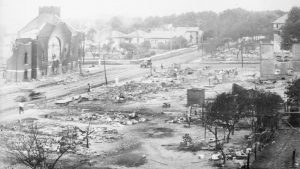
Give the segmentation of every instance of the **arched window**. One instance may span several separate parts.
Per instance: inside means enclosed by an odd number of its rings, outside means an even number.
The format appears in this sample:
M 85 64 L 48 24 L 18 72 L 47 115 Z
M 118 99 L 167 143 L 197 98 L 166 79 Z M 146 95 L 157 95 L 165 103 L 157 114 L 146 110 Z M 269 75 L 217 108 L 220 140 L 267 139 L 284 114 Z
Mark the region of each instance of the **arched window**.
M 41 58 L 42 62 L 46 62 L 46 59 L 45 54 L 43 49 L 42 53 L 42 57 Z
M 26 51 L 24 57 L 24 64 L 27 64 L 28 60 L 28 56 L 26 55 L 28 55 Z

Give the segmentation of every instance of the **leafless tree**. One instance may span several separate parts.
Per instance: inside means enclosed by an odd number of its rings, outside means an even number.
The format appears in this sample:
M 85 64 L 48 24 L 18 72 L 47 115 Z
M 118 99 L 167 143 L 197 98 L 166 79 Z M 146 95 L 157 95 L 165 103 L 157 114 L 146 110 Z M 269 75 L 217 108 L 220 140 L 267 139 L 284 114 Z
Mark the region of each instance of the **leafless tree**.
M 224 146 L 224 142 L 220 142 L 220 141 L 218 137 L 217 125 L 213 123 L 207 122 L 206 128 L 207 128 L 209 132 L 213 134 L 215 137 L 215 149 L 216 151 L 220 151 L 222 154 L 223 160 L 223 164 L 227 163 L 226 162 L 226 155 L 224 151 L 223 144 Z
M 41 135 L 38 129 L 37 125 L 33 125 L 28 134 L 19 134 L 18 136 L 7 141 L 8 153 L 10 154 L 10 158 L 17 163 L 22 164 L 33 169 L 55 169 L 57 164 L 66 153 L 76 151 L 76 141 L 75 143 L 76 137 L 75 130 L 69 128 L 66 133 L 61 137 L 53 137 Z
M 96 131 L 92 129 L 91 126 L 91 118 L 89 118 L 89 123 L 86 129 L 84 130 L 83 130 L 79 128 L 78 128 L 80 132 L 84 135 L 84 140 L 82 141 L 86 141 L 86 148 L 89 148 L 90 143 L 89 140 L 91 136 L 91 134 L 95 132 Z

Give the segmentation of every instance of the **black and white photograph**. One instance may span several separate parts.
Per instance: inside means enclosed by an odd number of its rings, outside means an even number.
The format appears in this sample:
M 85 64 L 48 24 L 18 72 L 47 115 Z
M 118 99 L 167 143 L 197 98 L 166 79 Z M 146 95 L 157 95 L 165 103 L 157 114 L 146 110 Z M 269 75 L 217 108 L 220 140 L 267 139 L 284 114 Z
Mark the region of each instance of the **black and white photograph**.
M 300 0 L 0 0 L 0 169 L 300 169 Z

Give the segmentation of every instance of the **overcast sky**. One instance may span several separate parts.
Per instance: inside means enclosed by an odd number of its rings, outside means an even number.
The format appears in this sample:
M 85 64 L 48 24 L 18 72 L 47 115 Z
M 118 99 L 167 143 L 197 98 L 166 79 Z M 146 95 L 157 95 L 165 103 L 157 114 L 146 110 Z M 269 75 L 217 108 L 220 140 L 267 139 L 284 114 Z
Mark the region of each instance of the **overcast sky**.
M 253 11 L 270 10 L 281 9 L 279 10 L 288 11 L 293 6 L 300 6 L 300 0 L 0 0 L 0 26 L 6 28 L 7 32 L 12 32 L 19 29 L 32 19 L 38 15 L 38 6 L 52 5 L 61 7 L 61 12 L 62 18 L 77 18 L 81 19 L 86 18 L 102 18 L 114 16 L 138 17 L 155 16 L 160 16 L 174 14 L 180 14 L 185 12 L 211 11 L 219 12 L 227 9 L 238 8 L 238 7 Z

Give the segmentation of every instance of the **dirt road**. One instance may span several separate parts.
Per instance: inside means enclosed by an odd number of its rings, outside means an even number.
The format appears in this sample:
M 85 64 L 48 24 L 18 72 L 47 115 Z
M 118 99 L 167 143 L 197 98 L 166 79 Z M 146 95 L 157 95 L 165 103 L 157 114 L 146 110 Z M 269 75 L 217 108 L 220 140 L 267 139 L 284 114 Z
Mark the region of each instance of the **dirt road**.
M 45 95 L 48 101 L 64 96 L 71 94 L 80 94 L 85 92 L 87 87 L 87 83 L 92 84 L 92 87 L 98 87 L 105 84 L 104 74 L 103 70 L 90 76 L 84 78 L 80 78 L 76 81 L 64 82 L 52 85 L 44 85 L 48 83 L 43 83 L 42 87 L 39 87 L 38 83 L 26 83 L 26 88 L 32 88 L 39 92 L 45 92 Z M 117 77 L 121 81 L 128 80 L 144 76 L 150 73 L 150 69 L 142 69 L 137 65 L 117 65 L 113 66 L 108 66 L 107 75 L 109 83 L 113 83 Z M 1 89 L 0 106 L 0 118 L 11 113 L 17 113 L 17 104 L 15 98 L 20 95 L 24 95 L 29 94 L 21 90 L 22 86 L 18 86 L 13 89 L 8 90 L 11 92 L 5 92 L 6 89 Z M 169 66 L 174 63 L 188 63 L 194 60 L 199 59 L 201 52 L 192 52 L 153 62 L 153 66 L 159 68 L 162 63 L 164 67 Z M 26 103 L 30 105 L 37 102 L 36 101 Z M 79 76 L 78 75 L 73 76 Z

